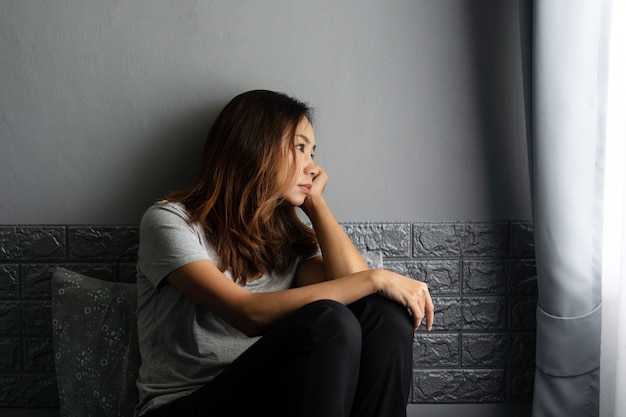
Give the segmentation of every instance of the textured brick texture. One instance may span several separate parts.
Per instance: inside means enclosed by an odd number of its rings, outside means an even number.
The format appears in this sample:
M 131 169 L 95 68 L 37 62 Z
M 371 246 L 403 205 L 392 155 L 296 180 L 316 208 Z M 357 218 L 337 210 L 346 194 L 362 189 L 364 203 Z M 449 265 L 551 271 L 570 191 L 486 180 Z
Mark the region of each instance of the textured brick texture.
M 413 381 L 410 401 L 414 403 L 443 403 L 532 402 L 535 352 L 535 312 L 537 297 L 536 273 L 532 223 L 524 222 L 423 222 L 419 223 L 362 224 L 344 225 L 356 245 L 363 250 L 383 252 L 385 268 L 427 283 L 435 303 L 435 324 L 432 332 L 417 331 L 414 338 Z
M 473 222 L 423 223 L 347 223 L 343 226 L 358 248 L 367 254 L 369 264 L 376 267 L 382 258 L 385 268 L 427 282 L 436 305 L 435 324 L 432 332 L 419 331 L 415 333 L 411 403 L 448 403 L 531 402 L 534 374 L 535 334 L 535 312 L 537 293 L 532 224 L 519 222 L 478 223 Z M 0 226 L 0 407 L 58 407 L 58 401 L 52 344 L 50 272 L 58 265 L 102 279 L 126 282 L 134 282 L 138 231 L 136 226 L 62 226 Z

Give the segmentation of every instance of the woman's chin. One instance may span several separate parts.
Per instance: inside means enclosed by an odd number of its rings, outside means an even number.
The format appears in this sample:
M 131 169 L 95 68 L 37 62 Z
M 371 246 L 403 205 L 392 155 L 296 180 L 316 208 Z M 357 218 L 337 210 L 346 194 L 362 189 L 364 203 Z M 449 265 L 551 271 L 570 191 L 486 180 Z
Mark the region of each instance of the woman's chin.
M 305 196 L 305 198 L 297 199 L 292 198 L 286 199 L 284 200 L 282 204 L 287 206 L 298 207 L 302 206 L 303 205 L 306 198 Z

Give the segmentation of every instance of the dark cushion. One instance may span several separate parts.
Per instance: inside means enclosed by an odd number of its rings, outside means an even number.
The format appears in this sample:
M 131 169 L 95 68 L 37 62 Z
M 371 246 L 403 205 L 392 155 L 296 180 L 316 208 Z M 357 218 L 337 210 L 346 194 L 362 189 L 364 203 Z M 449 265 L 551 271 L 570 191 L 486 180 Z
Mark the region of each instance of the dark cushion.
M 140 361 L 138 349 L 136 316 L 137 292 L 135 284 L 105 281 L 83 275 L 61 268 L 56 268 L 52 275 L 53 342 L 62 416 L 132 416 L 137 399 L 136 379 Z

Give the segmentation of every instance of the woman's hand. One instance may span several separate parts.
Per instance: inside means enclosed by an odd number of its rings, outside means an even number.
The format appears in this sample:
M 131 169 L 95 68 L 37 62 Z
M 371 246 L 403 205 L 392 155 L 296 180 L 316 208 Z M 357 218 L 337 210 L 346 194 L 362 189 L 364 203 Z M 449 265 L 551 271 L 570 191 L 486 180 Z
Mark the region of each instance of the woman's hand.
M 397 302 L 409 309 L 412 315 L 414 329 L 418 328 L 425 317 L 426 319 L 425 328 L 430 331 L 434 321 L 434 305 L 426 284 L 423 282 L 382 269 L 376 271 L 380 277 L 380 288 L 378 293 L 393 301 Z
M 324 191 L 329 178 L 326 172 L 318 165 L 318 169 L 319 171 L 317 175 L 313 179 L 313 187 L 311 191 L 311 195 L 321 195 Z
M 313 178 L 312 183 L 312 187 L 310 192 L 301 207 L 306 214 L 308 215 L 311 209 L 312 210 L 315 203 L 314 199 L 315 200 L 323 196 L 323 193 L 328 182 L 329 178 L 325 171 L 321 167 L 317 166 L 318 170 L 317 175 Z

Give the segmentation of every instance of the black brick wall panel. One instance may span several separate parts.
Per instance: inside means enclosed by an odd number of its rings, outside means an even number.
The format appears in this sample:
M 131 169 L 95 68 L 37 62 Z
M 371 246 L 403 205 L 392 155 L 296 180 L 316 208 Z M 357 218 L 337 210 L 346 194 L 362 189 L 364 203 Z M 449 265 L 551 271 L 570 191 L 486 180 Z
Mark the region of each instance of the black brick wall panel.
M 414 337 L 413 380 L 411 401 L 417 403 L 438 403 L 531 402 L 534 377 L 535 339 L 535 313 L 537 292 L 532 223 L 525 222 L 420 222 L 416 223 L 347 223 L 342 225 L 359 250 L 382 253 L 385 268 L 428 283 L 436 308 L 433 332 L 417 331 Z M 133 283 L 135 278 L 139 227 L 133 226 L 61 226 L 0 226 L 0 407 L 58 407 L 51 331 L 50 278 L 53 268 L 60 266 L 102 279 Z

